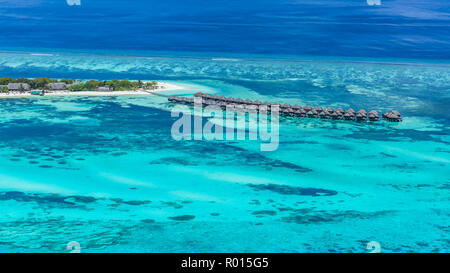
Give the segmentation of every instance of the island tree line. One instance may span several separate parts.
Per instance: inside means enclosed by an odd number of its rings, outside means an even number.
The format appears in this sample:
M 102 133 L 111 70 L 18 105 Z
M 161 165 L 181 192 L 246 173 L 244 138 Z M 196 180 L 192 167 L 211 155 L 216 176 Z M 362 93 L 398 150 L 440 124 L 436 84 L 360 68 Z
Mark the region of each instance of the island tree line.
M 68 79 L 64 79 L 36 78 L 37 79 L 20 78 L 16 79 L 8 77 L 0 78 L 0 92 L 8 92 L 8 87 L 6 86 L 10 83 L 25 83 L 29 84 L 31 89 L 49 89 L 49 84 L 58 82 L 65 83 L 70 91 L 93 91 L 102 86 L 110 86 L 112 91 L 120 91 L 135 90 L 142 89 L 153 90 L 157 88 L 157 81 L 145 82 L 140 80 L 136 81 L 124 80 L 116 80 L 118 79 L 104 81 L 92 80 L 85 81 Z

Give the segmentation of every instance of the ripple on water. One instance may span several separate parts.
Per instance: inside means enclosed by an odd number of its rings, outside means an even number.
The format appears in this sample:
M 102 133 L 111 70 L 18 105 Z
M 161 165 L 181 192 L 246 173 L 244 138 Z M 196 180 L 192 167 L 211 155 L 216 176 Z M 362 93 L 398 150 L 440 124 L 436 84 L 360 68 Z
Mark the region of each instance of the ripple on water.
M 173 220 L 178 221 L 188 221 L 193 219 L 196 217 L 193 215 L 182 215 L 178 216 L 169 217 L 167 218 Z
M 338 193 L 337 191 L 317 188 L 309 188 L 295 187 L 286 185 L 270 184 L 260 184 L 256 185 L 252 184 L 248 184 L 248 186 L 253 188 L 256 190 L 265 190 L 274 192 L 285 195 L 293 195 L 316 196 L 328 196 L 335 195 Z

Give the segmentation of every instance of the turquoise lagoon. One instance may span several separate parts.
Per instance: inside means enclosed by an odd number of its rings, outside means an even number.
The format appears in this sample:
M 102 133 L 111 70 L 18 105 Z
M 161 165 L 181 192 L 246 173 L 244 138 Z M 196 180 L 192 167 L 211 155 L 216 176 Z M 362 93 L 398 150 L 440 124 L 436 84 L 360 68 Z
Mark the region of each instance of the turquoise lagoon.
M 82 252 L 370 252 L 365 248 L 369 241 L 379 241 L 382 252 L 450 252 L 450 67 L 449 63 L 410 61 L 310 58 L 282 59 L 211 56 L 169 57 L 122 56 L 64 53 L 45 55 L 4 52 L 0 54 L 0 75 L 15 77 L 53 77 L 57 78 L 162 80 L 185 86 L 183 90 L 162 92 L 171 95 L 190 95 L 198 91 L 284 103 L 372 109 L 383 111 L 398 109 L 405 118 L 400 124 L 382 122 L 367 124 L 286 118 L 280 121 L 280 143 L 277 151 L 261 153 L 259 141 L 173 141 L 169 130 L 175 119 L 170 116 L 170 107 L 165 98 L 156 96 L 86 97 L 52 97 L 0 99 L 0 252 L 68 252 L 66 246 L 69 241 L 79 241 Z

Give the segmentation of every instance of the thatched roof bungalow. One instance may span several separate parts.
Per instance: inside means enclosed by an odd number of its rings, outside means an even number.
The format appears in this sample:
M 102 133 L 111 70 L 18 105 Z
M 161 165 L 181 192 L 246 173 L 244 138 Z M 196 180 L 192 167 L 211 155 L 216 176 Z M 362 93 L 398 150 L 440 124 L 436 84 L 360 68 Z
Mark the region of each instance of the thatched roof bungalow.
M 367 119 L 367 113 L 364 109 L 360 109 L 356 114 L 356 117 L 357 121 L 366 121 Z
M 322 112 L 323 110 L 323 108 L 319 106 L 315 106 L 314 109 L 318 114 Z
M 10 92 L 19 91 L 26 91 L 30 90 L 30 85 L 27 83 L 10 83 L 7 85 L 9 93 Z
M 330 113 L 327 111 L 323 111 L 318 114 L 320 118 L 327 119 L 331 118 L 330 117 Z
M 345 112 L 344 117 L 344 119 L 347 120 L 355 120 L 356 113 L 355 112 L 353 109 L 349 109 Z
M 60 91 L 67 90 L 67 86 L 66 83 L 62 82 L 59 82 L 55 83 L 49 83 L 48 86 L 49 89 L 55 91 Z
M 337 120 L 341 120 L 344 119 L 344 112 L 333 112 L 337 115 L 335 117 L 333 114 L 332 118 Z
M 109 86 L 99 86 L 97 89 L 98 90 L 96 91 L 105 92 L 113 91 L 113 87 Z
M 284 110 L 287 115 L 290 116 L 295 116 L 295 110 L 291 108 L 287 108 Z
M 373 110 L 372 110 L 368 112 L 368 119 L 371 121 L 378 121 L 379 119 L 379 113 L 377 111 Z
M 392 110 L 394 111 L 390 111 L 386 113 L 385 113 L 382 115 L 383 119 L 394 122 L 401 122 L 402 120 L 401 115 L 398 111 Z
M 350 108 L 346 110 L 346 113 L 351 113 L 349 114 L 353 113 L 355 116 L 356 112 L 354 109 Z
M 311 111 L 307 112 L 307 116 L 311 118 L 317 118 L 318 116 L 318 114 L 316 110 L 312 109 Z

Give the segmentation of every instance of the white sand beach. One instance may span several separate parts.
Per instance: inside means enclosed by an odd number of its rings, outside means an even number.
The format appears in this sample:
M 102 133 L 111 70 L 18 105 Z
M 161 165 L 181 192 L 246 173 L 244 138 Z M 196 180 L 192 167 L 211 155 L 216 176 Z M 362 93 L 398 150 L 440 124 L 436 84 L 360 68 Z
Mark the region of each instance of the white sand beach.
M 155 92 L 168 91 L 179 90 L 184 89 L 184 87 L 170 83 L 166 82 L 158 82 L 157 89 L 153 90 L 140 90 L 118 91 L 111 91 L 107 92 L 103 91 L 50 91 L 45 93 L 45 96 L 112 96 L 135 95 L 152 95 L 148 92 Z M 40 96 L 32 95 L 30 90 L 25 92 L 0 93 L 0 98 L 6 98 L 29 97 L 38 97 Z

